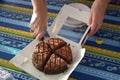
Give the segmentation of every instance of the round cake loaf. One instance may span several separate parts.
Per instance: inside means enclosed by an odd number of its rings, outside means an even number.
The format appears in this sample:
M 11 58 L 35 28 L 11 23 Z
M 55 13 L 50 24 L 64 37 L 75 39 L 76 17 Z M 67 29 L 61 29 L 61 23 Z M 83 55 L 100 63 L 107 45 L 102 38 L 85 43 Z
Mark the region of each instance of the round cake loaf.
M 39 70 L 47 74 L 57 74 L 63 72 L 68 69 L 68 63 L 69 65 L 72 61 L 72 53 L 71 49 L 67 43 L 63 40 L 59 38 L 51 38 L 45 42 L 41 42 L 37 44 L 34 50 L 32 57 L 32 61 L 35 67 Z

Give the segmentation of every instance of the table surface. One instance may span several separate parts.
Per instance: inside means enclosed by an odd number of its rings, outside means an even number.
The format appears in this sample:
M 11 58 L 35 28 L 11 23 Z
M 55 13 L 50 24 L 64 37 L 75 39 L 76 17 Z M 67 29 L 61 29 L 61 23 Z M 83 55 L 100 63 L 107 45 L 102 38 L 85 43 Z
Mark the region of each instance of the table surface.
M 120 75 L 120 6 L 118 5 L 109 5 L 106 12 L 104 20 L 104 23 L 101 29 L 93 36 L 88 39 L 84 46 L 87 50 L 85 56 L 81 62 L 71 75 L 69 79 L 70 80 L 115 80 L 119 80 L 120 78 L 119 73 Z M 16 79 L 21 80 L 38 80 L 21 70 L 17 68 L 10 63 L 9 64 L 9 60 L 17 54 L 26 46 L 33 40 L 30 34 L 29 29 L 29 23 L 32 13 L 32 6 L 30 0 L 1 0 L 0 3 L 0 66 L 3 67 L 13 75 Z M 92 1 L 86 0 L 47 0 L 47 7 L 49 12 L 48 27 L 49 28 L 60 9 L 64 4 L 67 4 L 73 2 L 80 2 L 85 4 L 89 6 L 90 7 L 92 3 Z M 101 44 L 97 44 L 95 40 L 99 38 L 102 39 L 103 43 Z M 46 35 L 47 36 L 48 36 L 47 32 Z

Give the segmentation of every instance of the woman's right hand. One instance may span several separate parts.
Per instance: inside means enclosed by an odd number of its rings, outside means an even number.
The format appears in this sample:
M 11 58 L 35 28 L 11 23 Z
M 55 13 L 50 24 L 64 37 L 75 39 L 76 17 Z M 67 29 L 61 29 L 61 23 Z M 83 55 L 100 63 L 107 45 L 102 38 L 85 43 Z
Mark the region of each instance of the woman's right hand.
M 32 17 L 30 23 L 30 30 L 34 39 L 35 37 L 37 40 L 41 40 L 41 39 L 45 34 L 47 27 L 48 18 L 47 11 L 46 1 L 44 0 L 31 0 L 32 2 L 33 8 L 33 12 Z
M 32 17 L 30 23 L 30 30 L 32 34 L 32 37 L 38 39 L 36 40 L 40 40 L 45 34 L 47 27 L 47 19 L 46 18 L 47 16 L 43 14 L 41 14 L 38 12 L 33 12 Z

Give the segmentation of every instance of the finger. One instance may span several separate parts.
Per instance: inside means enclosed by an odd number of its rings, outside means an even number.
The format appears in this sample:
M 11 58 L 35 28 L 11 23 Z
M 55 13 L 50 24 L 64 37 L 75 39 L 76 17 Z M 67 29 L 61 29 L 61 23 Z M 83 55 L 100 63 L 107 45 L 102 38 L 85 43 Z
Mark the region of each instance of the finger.
M 96 28 L 95 33 L 101 28 L 102 24 L 103 23 L 99 23 Z
M 93 22 L 92 17 L 92 12 L 89 17 L 89 18 L 88 22 L 90 27 L 91 27 L 91 29 L 88 35 L 88 36 L 92 36 L 93 31 L 93 27 L 92 20 Z
M 31 27 L 31 31 L 32 29 L 33 31 L 38 27 L 40 27 L 36 24 L 35 24 Z
M 88 23 L 89 23 L 90 26 L 92 23 L 92 14 L 91 12 L 89 19 Z
M 93 35 L 96 34 L 99 29 L 100 28 L 96 28 L 93 34 Z
M 87 35 L 91 36 L 94 35 L 98 26 L 97 14 L 93 13 L 91 15 L 91 22 L 89 23 L 91 23 L 90 27 L 91 25 L 91 30 L 89 34 Z
M 37 22 L 37 20 L 31 23 L 29 24 L 31 25 L 29 25 L 32 32 L 35 30 L 38 25 Z
M 36 28 L 33 33 L 32 36 L 33 38 L 37 38 L 36 37 L 40 32 L 39 28 Z
M 32 37 L 35 39 L 37 35 L 37 32 L 34 31 L 32 34 Z
M 97 29 L 97 24 L 95 22 L 91 22 L 93 23 L 89 26 L 91 26 L 91 31 L 89 32 L 89 36 L 93 36 L 95 33 Z
M 30 32 L 34 32 L 34 28 L 35 30 L 34 26 L 35 25 L 30 25 Z
M 43 31 L 39 33 L 36 37 L 36 39 L 40 41 L 44 36 L 45 35 L 45 31 Z
M 89 36 L 95 35 L 93 34 L 96 32 L 97 28 L 97 24 L 94 23 L 90 25 L 91 29 L 88 35 Z
M 95 25 L 89 25 L 91 26 L 91 30 L 88 35 L 89 36 L 91 36 L 95 34 L 96 30 L 97 24 L 93 24 Z
M 33 25 L 31 22 L 29 25 L 30 28 L 30 32 L 35 32 L 33 31 L 35 30 L 31 29 Z

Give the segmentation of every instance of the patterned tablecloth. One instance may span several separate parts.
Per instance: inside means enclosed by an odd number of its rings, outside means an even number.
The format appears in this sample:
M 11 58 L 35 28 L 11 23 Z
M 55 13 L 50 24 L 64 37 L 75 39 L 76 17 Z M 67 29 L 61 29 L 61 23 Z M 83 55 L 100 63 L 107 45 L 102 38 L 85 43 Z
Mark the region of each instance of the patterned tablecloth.
M 87 50 L 85 56 L 81 62 L 71 75 L 69 79 L 70 80 L 120 80 L 120 6 L 118 5 L 111 5 L 111 3 L 108 7 L 105 15 L 103 27 L 93 36 L 89 38 L 84 46 Z M 9 62 L 10 59 L 20 52 L 20 50 L 21 50 L 33 40 L 30 34 L 29 29 L 29 23 L 32 13 L 32 6 L 30 0 L 0 0 L 0 66 L 11 73 L 16 79 L 21 80 L 35 80 L 37 79 L 33 77 L 21 70 L 17 68 L 10 63 Z M 49 20 L 48 26 L 50 26 L 63 4 L 66 4 L 74 2 L 78 2 L 83 3 L 89 6 L 90 7 L 93 1 L 85 0 L 46 0 L 49 13 L 48 12 L 49 18 L 48 22 Z M 48 35 L 46 32 L 46 36 Z

